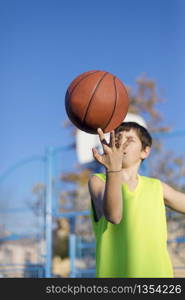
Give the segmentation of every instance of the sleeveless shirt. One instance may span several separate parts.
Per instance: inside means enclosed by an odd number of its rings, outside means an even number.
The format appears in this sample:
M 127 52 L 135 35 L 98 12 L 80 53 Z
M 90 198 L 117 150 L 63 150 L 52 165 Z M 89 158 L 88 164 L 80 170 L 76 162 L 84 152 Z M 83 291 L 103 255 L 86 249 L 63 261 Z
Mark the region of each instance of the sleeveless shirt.
M 167 247 L 167 233 L 166 214 L 163 196 L 162 184 L 159 179 L 138 175 L 138 183 L 134 191 L 130 191 L 126 183 L 122 183 L 122 190 L 123 212 L 122 219 L 119 224 L 111 224 L 103 215 L 97 222 L 95 218 L 95 211 L 92 199 L 90 207 L 90 215 L 95 236 L 96 242 L 96 277 L 107 278 L 122 277 L 131 278 L 143 278 L 173 277 L 173 270 Z M 105 182 L 106 180 L 106 175 L 101 173 L 95 175 Z

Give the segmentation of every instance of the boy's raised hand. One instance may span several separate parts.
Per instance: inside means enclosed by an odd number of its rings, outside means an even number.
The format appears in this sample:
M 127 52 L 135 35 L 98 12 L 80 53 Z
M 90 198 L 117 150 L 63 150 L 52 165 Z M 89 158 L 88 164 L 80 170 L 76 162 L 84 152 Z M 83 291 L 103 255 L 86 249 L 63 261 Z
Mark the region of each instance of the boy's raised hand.
M 118 142 L 119 143 L 116 143 L 115 134 L 114 130 L 110 132 L 110 143 L 107 143 L 103 132 L 101 128 L 98 128 L 97 131 L 104 152 L 101 156 L 95 148 L 92 148 L 93 156 L 95 160 L 104 166 L 107 170 L 108 171 L 119 171 L 122 169 L 123 151 L 128 145 L 130 141 L 128 137 L 125 143 L 125 141 L 122 134 Z

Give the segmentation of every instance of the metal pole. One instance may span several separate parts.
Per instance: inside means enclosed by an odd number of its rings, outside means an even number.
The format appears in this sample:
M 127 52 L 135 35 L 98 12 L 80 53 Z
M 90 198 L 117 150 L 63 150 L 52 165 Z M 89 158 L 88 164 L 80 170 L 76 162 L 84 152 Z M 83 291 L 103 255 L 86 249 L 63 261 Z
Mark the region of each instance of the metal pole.
M 46 182 L 46 217 L 45 215 L 46 221 L 45 231 L 46 237 L 46 255 L 45 272 L 45 276 L 48 278 L 52 277 L 51 276 L 52 262 L 52 163 L 53 149 L 52 147 L 48 147 L 48 149 L 46 151 L 46 158 L 47 170 L 46 177 L 47 175 Z
M 76 254 L 76 242 L 75 225 L 75 217 L 71 217 L 70 220 L 70 226 L 69 243 L 69 249 L 70 265 L 70 277 L 72 278 L 76 277 L 76 268 L 75 264 Z

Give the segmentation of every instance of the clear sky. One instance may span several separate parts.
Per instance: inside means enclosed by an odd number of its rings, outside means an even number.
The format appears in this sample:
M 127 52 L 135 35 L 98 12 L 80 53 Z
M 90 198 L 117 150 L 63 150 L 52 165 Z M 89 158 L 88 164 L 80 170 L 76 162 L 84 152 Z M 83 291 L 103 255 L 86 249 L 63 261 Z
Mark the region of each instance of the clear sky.
M 64 106 L 64 98 L 66 89 L 71 80 L 79 74 L 86 71 L 96 69 L 104 70 L 114 73 L 127 85 L 133 86 L 136 78 L 144 73 L 150 78 L 155 80 L 159 88 L 163 91 L 162 95 L 167 101 L 160 105 L 161 112 L 165 115 L 166 122 L 176 129 L 185 129 L 184 119 L 185 103 L 184 105 L 185 89 L 184 79 L 185 75 L 185 0 L 179 0 L 84 0 L 0 0 L 0 99 L 1 103 L 0 118 L 1 125 L 0 130 L 1 141 L 0 154 L 0 173 L 21 159 L 36 154 L 43 154 L 47 146 L 57 147 L 68 144 L 70 140 L 69 131 L 62 129 L 63 121 L 67 118 Z M 74 155 L 67 154 L 71 161 L 64 159 L 63 162 L 66 166 L 74 160 Z

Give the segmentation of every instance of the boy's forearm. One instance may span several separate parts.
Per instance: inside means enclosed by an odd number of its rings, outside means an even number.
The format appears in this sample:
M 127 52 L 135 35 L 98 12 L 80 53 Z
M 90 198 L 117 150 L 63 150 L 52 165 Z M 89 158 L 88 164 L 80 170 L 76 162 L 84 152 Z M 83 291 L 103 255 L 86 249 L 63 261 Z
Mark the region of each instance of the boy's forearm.
M 109 220 L 111 223 L 118 224 L 120 223 L 122 216 L 123 205 L 122 204 L 122 192 L 121 187 L 122 183 L 121 178 L 121 173 L 119 172 L 117 173 L 106 173 L 106 182 L 104 195 L 103 204 L 103 208 L 104 214 L 107 220 Z

